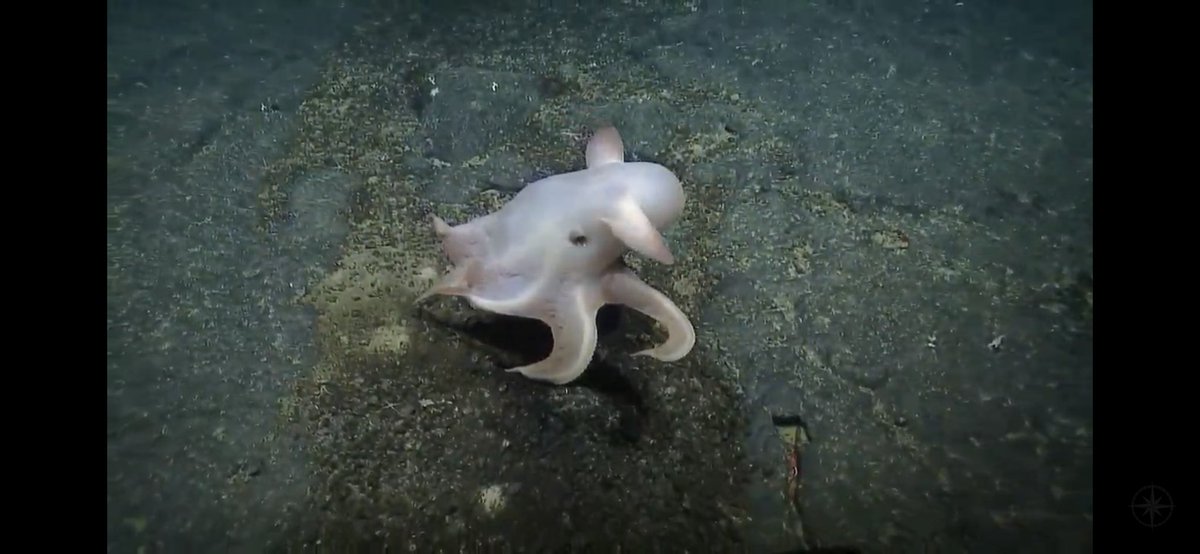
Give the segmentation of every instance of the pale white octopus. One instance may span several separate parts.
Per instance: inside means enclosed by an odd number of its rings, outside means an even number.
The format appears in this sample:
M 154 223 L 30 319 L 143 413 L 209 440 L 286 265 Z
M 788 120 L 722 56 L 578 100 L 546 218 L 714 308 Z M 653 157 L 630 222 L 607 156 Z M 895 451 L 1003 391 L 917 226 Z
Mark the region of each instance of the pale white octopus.
M 453 227 L 434 214 L 432 226 L 454 268 L 416 301 L 435 295 L 463 296 L 476 308 L 506 315 L 541 319 L 553 332 L 554 348 L 547 358 L 535 363 L 510 369 L 529 378 L 563 385 L 576 379 L 589 365 L 597 343 L 596 313 L 605 304 L 624 304 L 656 320 L 667 330 L 667 340 L 655 347 L 635 353 L 671 363 L 687 355 L 695 344 L 695 331 L 687 316 L 667 297 L 642 281 L 622 262 L 622 255 L 629 249 L 662 263 L 673 264 L 674 258 L 660 232 L 679 219 L 686 199 L 678 178 L 663 165 L 645 162 L 625 162 L 623 141 L 614 127 L 597 130 L 586 147 L 586 169 L 552 176 L 530 183 L 499 210 Z

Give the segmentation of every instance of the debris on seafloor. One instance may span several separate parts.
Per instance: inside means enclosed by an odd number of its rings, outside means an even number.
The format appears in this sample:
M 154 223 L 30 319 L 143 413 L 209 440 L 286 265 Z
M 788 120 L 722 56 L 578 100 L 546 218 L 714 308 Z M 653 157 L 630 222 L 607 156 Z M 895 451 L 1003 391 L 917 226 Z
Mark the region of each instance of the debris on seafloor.
M 797 415 L 772 415 L 772 422 L 776 429 L 784 446 L 785 454 L 786 482 L 785 495 L 789 502 L 797 512 L 801 511 L 798 499 L 802 476 L 802 455 L 805 445 L 812 441 L 806 425 L 801 417 Z

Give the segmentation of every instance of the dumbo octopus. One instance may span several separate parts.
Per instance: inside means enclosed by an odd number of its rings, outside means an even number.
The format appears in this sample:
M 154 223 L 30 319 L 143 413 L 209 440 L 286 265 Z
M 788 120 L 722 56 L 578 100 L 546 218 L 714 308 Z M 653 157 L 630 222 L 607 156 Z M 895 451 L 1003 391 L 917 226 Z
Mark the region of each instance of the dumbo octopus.
M 666 296 L 645 283 L 624 264 L 622 256 L 629 249 L 667 265 L 675 260 L 660 231 L 677 221 L 686 200 L 680 182 L 669 169 L 651 162 L 624 162 L 624 144 L 615 127 L 598 129 L 586 146 L 586 169 L 551 176 L 530 183 L 499 210 L 453 227 L 434 214 L 432 226 L 454 268 L 418 299 L 417 303 L 433 295 L 463 296 L 476 308 L 505 315 L 539 319 L 551 328 L 554 344 L 551 353 L 541 361 L 507 370 L 532 379 L 563 385 L 579 377 L 591 361 L 597 342 L 596 314 L 604 304 L 624 304 L 656 320 L 667 331 L 667 339 L 655 347 L 635 353 L 670 363 L 688 355 L 695 342 L 695 331 L 687 316 Z

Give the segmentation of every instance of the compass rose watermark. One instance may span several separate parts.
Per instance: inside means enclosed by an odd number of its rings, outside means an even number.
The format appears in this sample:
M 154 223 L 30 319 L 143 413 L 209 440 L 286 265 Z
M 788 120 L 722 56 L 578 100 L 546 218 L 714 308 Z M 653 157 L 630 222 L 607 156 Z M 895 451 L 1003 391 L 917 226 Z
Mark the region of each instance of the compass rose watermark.
M 1130 506 L 1135 520 L 1146 527 L 1155 528 L 1163 525 L 1168 521 L 1175 507 L 1169 493 L 1164 489 L 1156 485 L 1149 485 L 1141 488 L 1134 494 Z

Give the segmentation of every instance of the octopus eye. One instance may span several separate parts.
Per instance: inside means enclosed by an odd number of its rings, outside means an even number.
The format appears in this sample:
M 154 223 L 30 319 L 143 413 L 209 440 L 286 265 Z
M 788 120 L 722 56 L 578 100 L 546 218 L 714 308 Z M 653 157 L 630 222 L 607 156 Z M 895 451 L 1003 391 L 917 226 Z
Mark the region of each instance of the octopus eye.
M 571 231 L 568 238 L 571 243 L 577 246 L 584 246 L 588 243 L 588 239 L 585 235 L 578 231 Z

